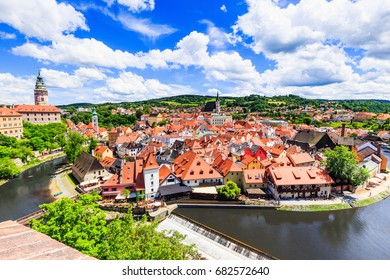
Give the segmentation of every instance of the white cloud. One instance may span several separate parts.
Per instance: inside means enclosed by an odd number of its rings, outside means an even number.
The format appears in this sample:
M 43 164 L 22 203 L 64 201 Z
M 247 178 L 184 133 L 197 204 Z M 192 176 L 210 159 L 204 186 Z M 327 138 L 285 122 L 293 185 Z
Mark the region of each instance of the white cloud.
M 154 40 L 163 35 L 168 35 L 173 33 L 177 31 L 177 30 L 167 25 L 159 24 L 155 24 L 150 21 L 150 19 L 143 19 L 137 18 L 129 14 L 121 13 L 116 17 L 113 18 L 118 21 L 122 24 L 125 29 L 129 30 L 134 31 L 141 34 Z
M 6 32 L 0 31 L 0 38 L 3 39 L 15 39 L 16 37 L 16 35 L 12 33 L 8 33 Z
M 228 42 L 229 40 L 229 35 L 218 28 L 212 22 L 208 20 L 203 20 L 199 22 L 207 25 L 207 34 L 209 38 L 209 45 L 213 46 L 217 48 L 224 48 Z
M 145 10 L 147 11 L 149 10 L 150 11 L 154 10 L 155 6 L 155 1 L 153 0 L 117 0 L 118 3 L 122 5 L 127 7 L 130 11 L 135 12 L 137 13 Z
M 44 78 L 47 86 L 50 87 L 71 88 L 79 88 L 83 86 L 83 83 L 78 76 L 68 74 L 68 73 L 60 71 L 50 69 L 42 68 L 41 70 L 41 74 Z
M 92 67 L 96 66 L 109 67 L 113 67 L 119 69 L 123 69 L 129 67 L 145 68 L 146 66 L 137 56 L 125 51 L 118 50 L 114 50 L 110 48 L 102 42 L 92 38 L 90 39 L 86 38 L 84 39 L 76 38 L 71 35 L 63 36 L 56 41 L 53 41 L 51 45 L 47 46 L 28 42 L 21 46 L 13 48 L 12 51 L 16 55 L 33 57 L 40 60 L 61 63 Z
M 107 78 L 107 76 L 101 71 L 95 68 L 88 68 L 82 67 L 74 71 L 75 75 L 76 76 L 80 78 L 80 79 L 87 80 L 103 80 Z
M 181 94 L 198 93 L 194 89 L 188 86 L 173 84 L 168 85 L 162 83 L 156 79 L 147 79 L 131 72 L 127 72 L 123 71 L 117 78 L 114 77 L 108 78 L 104 87 L 97 88 L 94 90 L 95 94 L 99 95 L 100 100 L 120 101 L 129 100 L 135 101 L 138 100 L 143 100 L 155 98 L 166 97 Z
M 233 28 L 236 34 L 242 32 L 245 36 L 249 36 L 254 41 L 250 45 L 255 53 L 262 52 L 266 55 L 282 52 L 295 52 L 299 47 L 328 40 L 341 41 L 346 47 L 362 48 L 368 51 L 367 55 L 374 56 L 390 56 L 389 46 L 390 42 L 390 19 L 388 15 L 390 11 L 390 1 L 374 0 L 362 0 L 358 1 L 342 0 L 337 1 L 317 0 L 302 0 L 295 5 L 291 4 L 284 8 L 278 6 L 280 1 L 264 0 L 247 0 L 248 12 L 240 17 Z
M 281 53 L 272 55 L 272 58 L 277 61 L 276 70 L 268 70 L 263 73 L 262 77 L 264 84 L 270 84 L 274 86 L 280 85 L 285 86 L 325 85 L 326 84 L 337 83 L 349 80 L 353 78 L 353 68 L 348 64 L 350 60 L 343 50 L 335 46 L 325 46 L 319 43 L 302 47 L 294 53 L 288 54 Z
M 16 77 L 10 73 L 0 73 L 0 86 L 2 90 L 1 95 L 1 103 L 8 104 L 27 104 L 33 102 L 33 93 L 34 85 L 35 81 L 33 77 L 26 77 L 22 78 L 20 77 Z
M 225 5 L 222 5 L 220 8 L 220 10 L 226 13 L 227 11 L 227 9 Z
M 58 3 L 54 0 L 31 0 L 27 1 L 21 0 L 14 0 L 10 1 L 0 1 L 0 22 L 2 22 L 10 25 L 29 37 L 35 37 L 42 40 L 49 40 L 57 38 L 63 34 L 75 31 L 76 29 L 88 30 L 88 26 L 86 25 L 84 16 L 79 12 L 74 9 L 71 5 L 63 3 Z

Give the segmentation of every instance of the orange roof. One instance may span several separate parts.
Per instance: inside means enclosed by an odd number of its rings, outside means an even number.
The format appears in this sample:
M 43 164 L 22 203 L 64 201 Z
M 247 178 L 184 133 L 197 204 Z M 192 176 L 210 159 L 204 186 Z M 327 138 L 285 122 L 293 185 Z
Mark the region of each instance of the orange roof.
M 245 164 L 246 165 L 247 165 L 253 161 L 257 159 L 249 155 L 244 155 L 241 160 L 241 162 Z
M 135 182 L 135 178 L 134 174 L 135 168 L 135 162 L 126 162 L 122 168 L 122 175 L 120 178 L 119 174 L 115 174 L 109 178 L 106 182 L 102 184 L 102 187 L 106 186 L 119 185 L 123 185 L 134 184 Z
M 188 151 L 181 155 L 173 162 L 174 172 L 175 175 L 183 180 L 190 180 L 211 179 L 221 179 L 222 177 L 220 173 L 208 164 L 193 151 Z
M 170 168 L 166 165 L 162 165 L 159 170 L 159 180 L 160 184 L 166 180 L 171 174 L 173 174 Z
M 21 113 L 37 112 L 42 113 L 42 112 L 53 113 L 60 113 L 61 111 L 60 109 L 54 106 L 50 105 L 16 105 L 15 108 L 15 110 Z
M 215 168 L 224 176 L 225 176 L 230 172 L 242 172 L 242 170 L 235 162 L 230 159 L 227 159 L 223 161 Z
M 8 108 L 4 106 L 5 107 L 0 107 L 0 115 L 3 116 L 14 116 L 21 117 L 22 115 L 16 111 Z
M 145 162 L 144 166 L 144 170 L 147 170 L 159 168 L 159 166 L 155 158 L 151 152 L 148 156 L 146 161 Z
M 100 162 L 105 168 L 106 168 L 110 167 L 115 161 L 117 159 L 107 156 Z
M 303 152 L 304 153 L 289 154 L 288 157 L 290 159 L 294 166 L 295 166 L 299 164 L 314 162 L 315 161 L 314 158 L 311 157 L 309 153 Z
M 95 153 L 103 154 L 108 148 L 107 146 L 97 146 L 95 149 Z
M 244 170 L 243 172 L 244 182 L 247 183 L 263 183 L 267 181 L 267 180 L 265 177 L 265 169 L 252 169 L 248 170 Z
M 334 181 L 325 170 L 317 167 L 309 166 L 311 167 L 268 167 L 267 172 L 270 176 L 273 182 L 277 186 L 303 185 L 331 184 L 335 182 Z

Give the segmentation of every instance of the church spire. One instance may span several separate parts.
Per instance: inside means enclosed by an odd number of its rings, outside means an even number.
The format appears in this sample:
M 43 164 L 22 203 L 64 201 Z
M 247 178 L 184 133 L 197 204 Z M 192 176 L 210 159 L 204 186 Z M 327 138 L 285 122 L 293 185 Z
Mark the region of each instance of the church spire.
M 218 114 L 220 114 L 220 102 L 219 97 L 219 93 L 217 90 L 217 95 L 215 105 L 215 112 Z

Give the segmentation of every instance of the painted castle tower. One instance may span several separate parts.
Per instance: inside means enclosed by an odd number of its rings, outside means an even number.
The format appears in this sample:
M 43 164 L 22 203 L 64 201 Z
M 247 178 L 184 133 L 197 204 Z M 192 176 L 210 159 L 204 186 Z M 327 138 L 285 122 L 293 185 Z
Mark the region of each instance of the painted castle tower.
M 48 98 L 48 92 L 46 88 L 45 84 L 42 77 L 39 72 L 38 76 L 37 77 L 36 83 L 34 91 L 34 95 L 35 105 L 49 105 Z

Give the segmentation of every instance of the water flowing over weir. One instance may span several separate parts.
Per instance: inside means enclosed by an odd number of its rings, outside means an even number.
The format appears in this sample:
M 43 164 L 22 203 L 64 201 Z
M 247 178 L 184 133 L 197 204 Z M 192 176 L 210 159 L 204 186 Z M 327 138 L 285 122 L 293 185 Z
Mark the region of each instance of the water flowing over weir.
M 257 249 L 243 243 L 214 230 L 197 222 L 187 218 L 179 214 L 173 213 L 164 221 L 160 223 L 159 228 L 169 230 L 176 230 L 187 236 L 186 242 L 191 244 L 194 243 L 198 249 L 206 255 L 206 258 L 227 260 L 230 259 L 241 259 L 264 260 L 276 259 L 274 257 Z

